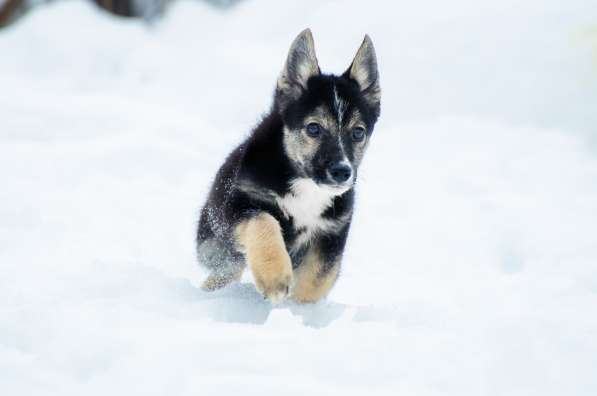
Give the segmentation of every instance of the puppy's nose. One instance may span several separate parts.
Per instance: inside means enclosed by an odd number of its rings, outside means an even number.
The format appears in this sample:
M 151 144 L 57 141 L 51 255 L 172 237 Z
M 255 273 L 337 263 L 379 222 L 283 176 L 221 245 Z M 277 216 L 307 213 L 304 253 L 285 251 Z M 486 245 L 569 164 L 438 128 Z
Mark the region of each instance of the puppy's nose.
M 330 166 L 329 171 L 331 178 L 338 183 L 344 183 L 350 178 L 352 170 L 351 167 L 344 163 L 337 163 Z

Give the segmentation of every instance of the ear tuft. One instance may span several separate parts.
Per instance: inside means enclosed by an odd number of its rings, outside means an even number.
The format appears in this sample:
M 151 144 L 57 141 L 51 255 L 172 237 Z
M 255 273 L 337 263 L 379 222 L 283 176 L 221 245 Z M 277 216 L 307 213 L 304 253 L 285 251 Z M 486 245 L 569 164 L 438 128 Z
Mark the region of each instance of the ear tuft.
M 308 80 L 313 76 L 319 75 L 320 71 L 315 53 L 314 42 L 311 31 L 307 28 L 300 33 L 295 39 L 291 45 L 285 65 L 278 79 L 277 88 L 277 93 L 282 105 L 287 104 L 289 101 L 298 99 L 302 93 L 307 87 Z
M 349 78 L 353 79 L 358 83 L 365 98 L 373 105 L 379 104 L 381 93 L 379 82 L 379 75 L 375 50 L 372 42 L 369 36 L 365 35 L 364 39 L 358 50 L 352 63 L 347 72 Z

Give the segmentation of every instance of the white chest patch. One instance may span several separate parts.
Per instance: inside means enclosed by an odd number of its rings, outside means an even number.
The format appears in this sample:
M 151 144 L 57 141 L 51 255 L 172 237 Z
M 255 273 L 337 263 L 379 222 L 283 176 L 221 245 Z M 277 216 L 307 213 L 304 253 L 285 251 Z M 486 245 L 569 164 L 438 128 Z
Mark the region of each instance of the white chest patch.
M 303 244 L 308 242 L 313 236 L 319 232 L 328 230 L 336 226 L 337 222 L 334 220 L 321 218 L 321 215 L 332 203 L 335 196 L 343 191 L 334 192 L 334 190 L 319 186 L 312 180 L 307 178 L 293 179 L 290 192 L 282 197 L 277 197 L 277 203 L 287 217 L 292 217 L 295 230 L 302 231 L 299 235 L 295 244 L 292 248 L 297 249 Z

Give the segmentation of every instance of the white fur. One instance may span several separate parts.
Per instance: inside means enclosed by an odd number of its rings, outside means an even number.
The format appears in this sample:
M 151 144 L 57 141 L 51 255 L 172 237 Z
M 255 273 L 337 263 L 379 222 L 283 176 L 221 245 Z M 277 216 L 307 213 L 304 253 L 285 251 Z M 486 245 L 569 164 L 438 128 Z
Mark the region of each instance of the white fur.
M 310 178 L 302 178 L 292 180 L 291 191 L 283 197 L 278 199 L 278 203 L 287 216 L 293 217 L 296 228 L 316 228 L 321 219 L 320 217 L 321 213 L 330 206 L 335 195 L 332 191 L 323 188 L 319 186 Z
M 336 110 L 338 117 L 338 142 L 342 152 L 343 158 L 343 162 L 350 166 L 347 159 L 344 146 L 342 140 L 342 124 L 345 111 L 346 111 L 347 103 L 339 97 L 335 83 L 333 88 L 334 94 L 334 106 Z
M 347 106 L 346 102 L 341 99 L 340 98 L 337 91 L 336 85 L 335 84 L 333 88 L 334 94 L 334 106 L 337 112 L 338 116 L 338 127 L 341 128 L 344 115 Z
M 292 217 L 294 226 L 296 230 L 305 229 L 300 235 L 291 250 L 297 249 L 302 245 L 309 242 L 318 232 L 330 230 L 338 226 L 338 221 L 322 218 L 321 215 L 332 203 L 334 197 L 345 192 L 348 187 L 343 189 L 317 185 L 311 178 L 300 178 L 292 181 L 291 190 L 289 193 L 277 199 L 278 204 L 287 217 Z

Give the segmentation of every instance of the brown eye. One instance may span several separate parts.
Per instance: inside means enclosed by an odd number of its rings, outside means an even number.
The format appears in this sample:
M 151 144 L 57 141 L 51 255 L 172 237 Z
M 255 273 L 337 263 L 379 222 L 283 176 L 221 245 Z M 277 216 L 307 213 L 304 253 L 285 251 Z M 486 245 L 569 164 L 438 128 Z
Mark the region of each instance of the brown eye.
M 359 142 L 363 140 L 365 136 L 365 132 L 364 128 L 360 127 L 354 127 L 352 131 L 352 137 L 354 141 Z
M 321 128 L 319 124 L 315 123 L 309 123 L 306 127 L 306 131 L 309 136 L 314 137 L 318 137 L 321 133 Z

